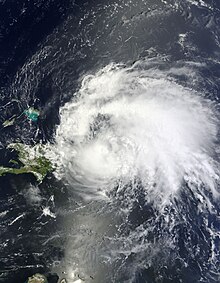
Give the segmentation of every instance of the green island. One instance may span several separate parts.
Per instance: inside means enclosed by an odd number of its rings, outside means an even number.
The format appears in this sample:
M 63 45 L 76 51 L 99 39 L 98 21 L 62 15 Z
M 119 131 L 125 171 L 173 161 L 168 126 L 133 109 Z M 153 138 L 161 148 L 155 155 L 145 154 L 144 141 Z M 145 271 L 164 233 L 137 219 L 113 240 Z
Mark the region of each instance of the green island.
M 40 144 L 33 146 L 31 146 L 20 143 L 11 143 L 13 144 L 9 144 L 7 148 L 16 151 L 18 155 L 18 161 L 16 160 L 10 160 L 10 164 L 11 162 L 17 166 L 22 165 L 18 168 L 6 167 L 0 166 L 0 176 L 2 176 L 6 174 L 25 174 L 30 173 L 34 175 L 36 177 L 37 181 L 41 183 L 48 173 L 53 171 L 54 168 L 53 168 L 52 164 L 49 159 L 48 159 L 44 156 L 45 152 L 44 146 Z
M 25 283 L 48 283 L 47 278 L 43 275 L 38 273 L 28 278 L 28 282 L 27 280 Z

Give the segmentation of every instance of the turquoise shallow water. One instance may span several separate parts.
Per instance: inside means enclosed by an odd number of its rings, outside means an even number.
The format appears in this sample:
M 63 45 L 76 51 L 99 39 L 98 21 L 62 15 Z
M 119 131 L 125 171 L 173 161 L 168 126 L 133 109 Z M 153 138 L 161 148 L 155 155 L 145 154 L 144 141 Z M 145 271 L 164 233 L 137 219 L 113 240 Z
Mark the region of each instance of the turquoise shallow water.
M 164 117 L 164 125 L 172 125 L 169 130 L 172 141 L 166 136 L 166 142 L 173 142 L 177 137 L 172 134 L 178 127 L 186 135 L 190 127 L 192 135 L 187 136 L 187 146 L 196 145 L 194 152 L 198 149 L 200 139 L 203 143 L 204 152 L 215 160 L 218 169 L 219 151 L 218 133 L 209 147 L 209 137 L 199 131 L 197 122 L 203 109 L 198 107 L 197 115 L 180 110 L 188 109 L 188 100 L 182 98 L 180 88 L 209 101 L 210 110 L 213 106 L 215 119 L 218 119 L 219 103 L 219 5 L 217 1 L 140 1 L 49 1 L 7 1 L 1 1 L 1 70 L 0 123 L 15 115 L 20 117 L 13 126 L 1 130 L 1 164 L 7 165 L 12 156 L 5 148 L 8 143 L 17 140 L 30 144 L 38 142 L 55 144 L 57 125 L 61 125 L 61 136 L 65 138 L 57 156 L 65 149 L 69 150 L 62 160 L 63 179 L 59 180 L 51 174 L 39 186 L 32 176 L 7 176 L 0 179 L 0 236 L 1 242 L 0 281 L 6 283 L 24 282 L 27 277 L 35 272 L 56 273 L 72 282 L 77 279 L 98 283 L 113 282 L 179 282 L 192 283 L 197 282 L 210 283 L 219 282 L 219 202 L 207 185 L 208 181 L 217 178 L 210 172 L 198 187 L 193 187 L 189 180 L 199 180 L 195 172 L 185 178 L 180 190 L 162 212 L 155 203 L 161 203 L 161 195 L 148 190 L 143 176 L 128 178 L 115 169 L 123 158 L 123 173 L 128 169 L 142 168 L 142 155 L 132 155 L 133 144 L 143 144 L 141 130 L 145 122 L 142 118 L 150 116 L 139 110 L 146 107 L 146 100 L 142 97 L 136 100 L 137 81 L 125 80 L 120 89 L 115 88 L 108 76 L 109 72 L 104 72 L 106 81 L 91 80 L 90 75 L 100 78 L 96 73 L 112 63 L 119 63 L 122 70 L 139 64 L 138 69 L 147 74 L 148 79 L 157 79 L 158 87 L 152 88 L 156 95 L 151 98 L 151 110 L 155 117 Z M 169 176 L 180 162 L 188 159 L 186 154 L 182 160 L 177 158 L 183 147 L 169 158 L 175 163 L 160 171 L 161 167 L 155 161 L 155 150 L 151 147 L 152 164 L 157 164 L 156 179 L 151 179 L 153 188 L 157 188 L 158 180 L 163 175 Z M 73 120 L 77 123 L 88 114 L 91 120 L 93 108 L 96 114 L 82 143 L 80 137 L 69 139 L 69 133 L 76 132 L 76 126 L 71 124 Z M 161 92 L 165 98 L 167 84 L 161 83 L 165 75 L 169 82 L 174 82 L 181 87 L 173 90 L 180 97 L 171 106 L 166 102 L 155 98 Z M 20 114 L 30 107 L 40 110 L 39 120 L 32 122 Z M 78 108 L 70 113 L 60 110 L 66 103 L 74 99 L 79 102 Z M 109 177 L 121 176 L 109 186 L 110 190 L 103 190 L 102 175 Z M 169 120 L 158 111 L 164 108 L 173 114 Z M 77 146 L 81 149 L 79 158 L 75 159 L 74 150 Z M 83 98 L 79 95 L 91 95 L 97 93 L 97 99 Z M 172 177 L 163 187 L 169 190 L 172 186 Z M 117 162 L 109 152 L 117 153 L 120 158 Z M 87 83 L 82 91 L 82 80 L 86 75 Z M 115 97 L 108 98 L 110 88 Z M 121 101 L 121 90 L 127 89 Z M 138 112 L 132 119 L 133 107 Z M 148 61 L 148 66 L 137 63 Z M 117 110 L 121 118 L 119 123 L 117 116 Z M 160 152 L 163 145 L 158 141 Z M 161 131 L 162 138 L 167 131 Z M 216 181 L 216 191 L 220 190 Z M 67 126 L 68 116 L 71 123 Z M 130 116 L 124 116 L 127 110 Z M 206 129 L 203 122 L 201 128 Z M 88 159 L 88 154 L 94 158 Z M 85 174 L 82 178 L 82 168 Z M 147 129 L 151 129 L 152 122 Z

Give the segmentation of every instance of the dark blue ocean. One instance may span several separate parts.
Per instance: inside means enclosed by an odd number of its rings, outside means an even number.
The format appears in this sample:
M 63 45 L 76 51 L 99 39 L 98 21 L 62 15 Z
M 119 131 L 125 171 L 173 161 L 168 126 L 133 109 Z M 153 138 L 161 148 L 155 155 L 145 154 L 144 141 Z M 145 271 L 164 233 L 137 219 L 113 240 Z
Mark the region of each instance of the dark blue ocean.
M 23 283 L 30 276 L 37 272 L 47 275 L 49 283 L 57 283 L 59 279 L 66 278 L 67 282 L 121 283 L 125 282 L 142 283 L 220 283 L 220 249 L 219 156 L 220 42 L 220 2 L 211 0 L 77 0 L 0 0 L 0 166 L 8 166 L 16 154 L 7 149 L 7 145 L 13 142 L 20 142 L 31 145 L 39 143 L 53 145 L 61 170 L 56 174 L 50 173 L 40 185 L 31 174 L 0 176 L 0 283 Z M 30 121 L 21 113 L 30 107 L 40 110 L 38 122 Z M 17 117 L 15 124 L 5 128 L 1 125 L 13 116 Z

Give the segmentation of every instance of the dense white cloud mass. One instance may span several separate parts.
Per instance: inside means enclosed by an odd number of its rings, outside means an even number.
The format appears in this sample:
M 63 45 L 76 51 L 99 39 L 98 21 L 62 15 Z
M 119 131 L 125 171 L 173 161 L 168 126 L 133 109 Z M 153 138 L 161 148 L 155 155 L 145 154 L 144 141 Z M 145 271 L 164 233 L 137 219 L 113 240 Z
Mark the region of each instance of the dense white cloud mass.
M 97 188 L 104 192 L 112 188 L 119 181 L 124 184 L 135 178 L 139 178 L 142 184 L 153 197 L 161 195 L 164 202 L 180 188 L 183 181 L 189 185 L 198 187 L 204 184 L 210 188 L 212 192 L 216 193 L 215 183 L 218 179 L 218 166 L 213 157 L 215 153 L 214 149 L 217 133 L 217 122 L 211 102 L 205 99 L 199 94 L 192 90 L 177 83 L 173 77 L 182 75 L 187 72 L 193 77 L 195 75 L 189 66 L 182 68 L 174 68 L 164 71 L 148 66 L 148 62 L 139 62 L 131 67 L 126 67 L 121 65 L 111 64 L 92 75 L 86 75 L 82 81 L 81 87 L 74 95 L 74 99 L 60 109 L 61 121 L 56 132 L 56 149 L 59 154 L 59 160 L 68 178 L 76 180 L 86 186 Z

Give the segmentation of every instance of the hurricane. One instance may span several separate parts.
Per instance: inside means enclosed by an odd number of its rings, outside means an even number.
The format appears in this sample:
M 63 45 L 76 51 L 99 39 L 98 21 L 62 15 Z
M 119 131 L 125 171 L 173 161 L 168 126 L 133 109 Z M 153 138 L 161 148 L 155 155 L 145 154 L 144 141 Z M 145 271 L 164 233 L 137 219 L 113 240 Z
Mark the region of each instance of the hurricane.
M 216 158 L 216 145 L 218 129 L 218 121 L 213 103 L 192 89 L 182 86 L 175 81 L 175 77 L 183 70 L 173 69 L 162 71 L 151 67 L 149 62 L 138 62 L 130 67 L 115 64 L 111 64 L 93 74 L 86 75 L 82 80 L 81 86 L 77 92 L 73 94 L 73 99 L 60 109 L 61 121 L 56 132 L 57 149 L 60 154 L 62 163 L 69 177 L 86 186 L 94 187 L 94 192 L 98 189 L 106 193 L 119 183 L 124 184 L 138 178 L 149 194 L 150 199 L 165 202 L 173 195 L 177 194 L 184 182 L 189 186 L 199 188 L 204 185 L 209 188 L 213 196 L 217 196 L 218 192 L 216 187 L 219 177 L 219 165 Z M 191 72 L 189 66 L 185 71 Z
M 107 258 L 108 264 L 112 265 L 121 260 L 119 271 L 122 282 L 133 282 L 142 269 L 155 268 L 157 273 L 156 282 L 174 267 L 179 264 L 179 270 L 186 269 L 192 257 L 197 259 L 198 265 L 204 264 L 201 279 L 213 278 L 207 271 L 208 265 L 215 269 L 216 264 L 218 233 L 209 227 L 209 220 L 203 215 L 214 214 L 215 204 L 219 199 L 219 181 L 218 114 L 215 102 L 209 99 L 202 92 L 197 90 L 199 64 L 195 66 L 191 61 L 176 67 L 164 66 L 163 62 L 156 60 L 141 60 L 130 65 L 112 63 L 98 70 L 93 70 L 81 78 L 78 90 L 73 93 L 71 100 L 60 109 L 60 124 L 56 127 L 54 150 L 56 154 L 57 176 L 64 179 L 83 197 L 96 202 L 100 200 L 105 203 L 110 203 L 115 219 L 120 216 L 124 219 L 115 236 L 108 236 L 105 245 L 97 249 L 96 257 Z M 182 242 L 185 227 L 188 240 L 198 236 L 193 233 L 198 230 L 204 235 L 204 247 L 198 242 L 194 245 L 187 241 L 186 247 Z M 91 272 L 94 267 L 89 268 L 90 264 L 87 258 L 79 256 L 77 266 L 82 266 Z M 143 215 L 141 220 L 133 216 L 139 209 Z M 191 86 L 181 82 L 181 76 L 192 82 Z M 209 250 L 205 264 L 202 249 Z M 85 244 L 96 245 L 90 237 Z M 169 262 L 165 271 L 166 262 Z M 73 259 L 68 252 L 68 257 Z M 129 274 L 128 279 L 124 274 Z M 196 208 L 192 207 L 195 202 Z M 197 220 L 193 219 L 197 215 Z
M 30 282 L 32 276 L 42 277 L 50 283 L 220 283 L 220 142 L 219 138 L 220 112 L 220 34 L 219 30 L 220 8 L 218 1 L 202 0 L 90 0 L 47 0 L 21 0 L 1 1 L 1 38 L 0 132 L 1 159 L 0 186 L 0 234 L 1 240 L 0 283 Z

